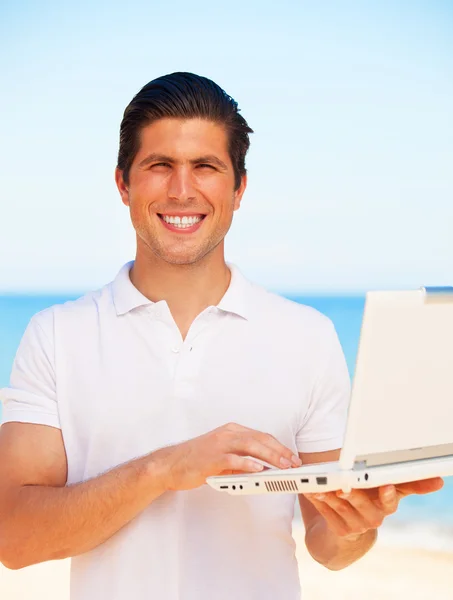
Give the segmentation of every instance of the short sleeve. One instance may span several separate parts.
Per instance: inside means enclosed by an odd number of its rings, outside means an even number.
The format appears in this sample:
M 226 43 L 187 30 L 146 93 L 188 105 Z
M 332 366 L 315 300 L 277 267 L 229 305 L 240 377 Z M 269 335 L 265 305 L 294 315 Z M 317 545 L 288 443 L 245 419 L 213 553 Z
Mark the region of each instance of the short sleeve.
M 342 448 L 346 427 L 346 423 L 351 391 L 351 381 L 344 353 L 334 325 L 330 320 L 325 346 L 324 359 L 314 383 L 308 409 L 302 420 L 302 425 L 296 436 L 296 445 L 299 452 L 320 452 Z
M 43 313 L 37 313 L 30 321 L 21 339 L 13 364 L 10 379 L 10 386 L 0 389 L 0 399 L 3 403 L 2 418 L 2 423 L 11 422 L 22 422 L 47 425 L 60 428 L 57 403 L 54 365 L 53 336 L 45 332 L 43 328 L 38 321 L 38 315 Z

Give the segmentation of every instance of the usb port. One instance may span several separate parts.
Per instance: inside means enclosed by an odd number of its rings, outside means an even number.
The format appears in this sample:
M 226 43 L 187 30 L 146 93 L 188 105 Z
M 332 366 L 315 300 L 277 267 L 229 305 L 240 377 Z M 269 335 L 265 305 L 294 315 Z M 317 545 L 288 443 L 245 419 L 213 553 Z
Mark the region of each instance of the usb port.
M 228 486 L 220 486 L 220 489 L 228 489 Z
M 327 483 L 327 477 L 316 477 L 316 480 L 317 484 L 322 485 L 326 485 Z
M 303 478 L 305 479 L 301 479 L 301 483 L 309 483 L 309 479 L 307 478 Z

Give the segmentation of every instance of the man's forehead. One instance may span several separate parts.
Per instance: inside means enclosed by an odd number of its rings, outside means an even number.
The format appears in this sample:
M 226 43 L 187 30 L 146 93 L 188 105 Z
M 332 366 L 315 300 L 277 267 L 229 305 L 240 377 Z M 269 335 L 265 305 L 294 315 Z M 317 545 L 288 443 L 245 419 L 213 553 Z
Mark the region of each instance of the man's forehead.
M 139 162 L 151 153 L 172 157 L 176 160 L 183 157 L 193 159 L 203 156 L 213 155 L 224 161 L 229 157 L 228 150 L 228 140 L 226 131 L 224 126 L 214 122 L 201 119 L 176 119 L 164 118 L 143 127 L 140 133 L 140 148 L 136 157 Z
M 173 138 L 182 137 L 197 140 L 208 139 L 225 141 L 227 135 L 226 130 L 224 125 L 211 120 L 198 118 L 183 119 L 179 118 L 162 118 L 144 126 L 141 130 L 141 136 L 143 140 L 157 140 L 160 138 L 165 138 L 169 136 Z

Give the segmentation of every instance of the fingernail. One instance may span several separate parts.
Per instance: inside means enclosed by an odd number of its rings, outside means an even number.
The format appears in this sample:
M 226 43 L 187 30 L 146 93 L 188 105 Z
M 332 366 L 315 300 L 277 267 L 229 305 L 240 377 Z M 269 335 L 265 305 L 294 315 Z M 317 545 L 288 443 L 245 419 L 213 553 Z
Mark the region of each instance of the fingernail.
M 293 464 L 298 467 L 302 465 L 302 461 L 301 461 L 300 457 L 293 455 L 291 459 Z
M 314 494 L 314 496 L 313 496 L 316 500 L 323 501 L 324 501 L 326 497 L 325 494 Z
M 341 491 L 337 492 L 337 497 L 344 499 L 346 499 L 350 497 L 350 493 L 348 492 Z
M 252 468 L 256 471 L 260 471 L 264 469 L 263 465 L 259 463 L 254 463 L 252 466 Z
M 283 468 L 287 468 L 291 467 L 291 462 L 287 459 L 282 457 L 280 460 L 280 463 Z

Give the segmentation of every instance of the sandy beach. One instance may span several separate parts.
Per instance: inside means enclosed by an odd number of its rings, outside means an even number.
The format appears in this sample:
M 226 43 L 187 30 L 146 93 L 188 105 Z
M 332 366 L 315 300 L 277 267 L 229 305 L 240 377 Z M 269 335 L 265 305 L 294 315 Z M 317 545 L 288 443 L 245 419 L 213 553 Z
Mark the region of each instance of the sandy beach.
M 302 526 L 295 525 L 294 534 L 297 544 L 303 600 L 449 600 L 453 600 L 453 553 L 391 546 L 379 539 L 371 551 L 354 564 L 341 571 L 331 572 L 315 562 L 308 553 L 304 544 L 304 532 Z
M 302 525 L 295 520 L 294 534 L 297 544 L 303 600 L 406 600 L 453 600 L 453 553 L 390 546 L 379 540 L 373 549 L 357 563 L 339 572 L 331 572 L 313 561 L 307 552 L 303 540 L 304 533 Z M 69 560 L 50 562 L 30 567 L 21 571 L 10 571 L 0 565 L 0 599 L 5 600 L 68 600 Z

